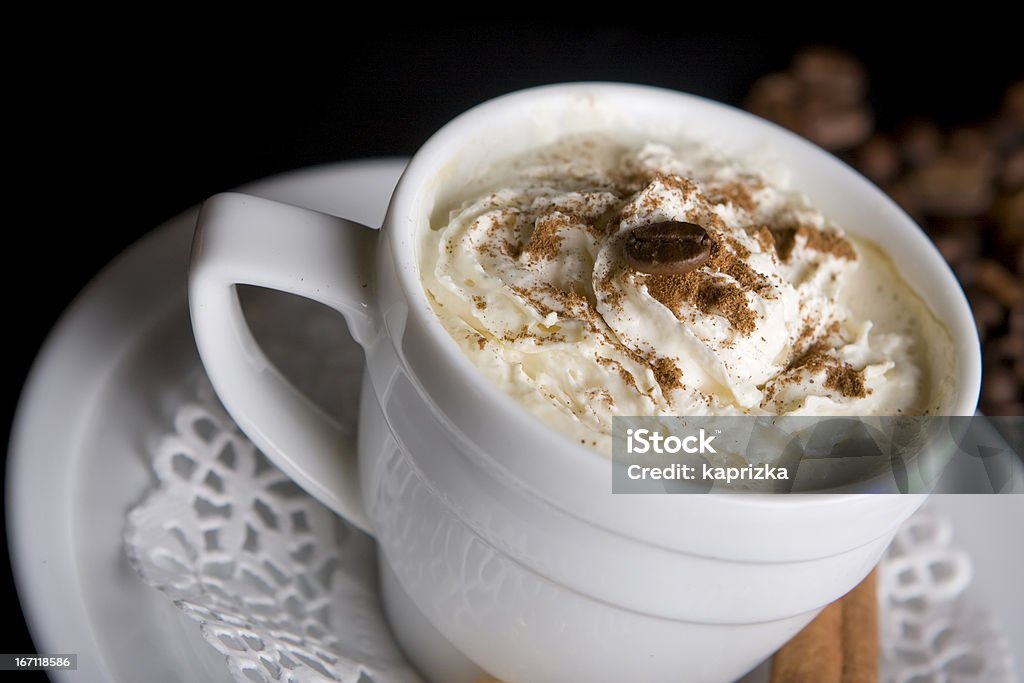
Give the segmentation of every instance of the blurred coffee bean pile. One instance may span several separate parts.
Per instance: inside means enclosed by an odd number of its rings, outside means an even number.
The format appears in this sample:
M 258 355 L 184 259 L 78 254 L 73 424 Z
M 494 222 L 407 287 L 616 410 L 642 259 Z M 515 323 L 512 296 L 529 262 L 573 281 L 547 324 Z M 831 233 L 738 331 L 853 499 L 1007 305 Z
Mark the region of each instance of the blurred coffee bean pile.
M 1001 106 L 988 120 L 947 130 L 925 118 L 908 121 L 892 131 L 876 131 L 873 112 L 866 99 L 868 81 L 865 68 L 855 57 L 830 47 L 814 47 L 797 53 L 787 71 L 770 74 L 754 83 L 744 104 L 750 111 L 781 124 L 846 159 L 893 197 L 930 235 L 955 272 L 969 298 L 982 342 L 984 370 L 980 409 L 990 415 L 1024 415 L 1024 81 L 1009 85 Z

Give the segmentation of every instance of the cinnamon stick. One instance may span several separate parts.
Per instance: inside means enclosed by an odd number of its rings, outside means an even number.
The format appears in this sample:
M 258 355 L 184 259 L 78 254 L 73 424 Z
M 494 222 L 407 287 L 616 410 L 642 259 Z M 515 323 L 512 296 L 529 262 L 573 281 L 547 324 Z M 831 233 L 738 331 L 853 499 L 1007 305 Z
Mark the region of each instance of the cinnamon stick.
M 842 607 L 839 601 L 829 605 L 811 622 L 773 656 L 771 683 L 843 683 L 842 620 Z
M 875 683 L 879 677 L 879 624 L 877 590 L 877 570 L 873 570 L 863 581 L 841 600 L 843 616 L 843 631 L 842 635 L 843 649 L 843 683 Z
M 860 584 L 844 597 L 828 606 L 809 624 L 774 655 L 772 665 L 771 683 L 877 683 L 879 647 L 876 583 L 876 572 L 872 571 Z

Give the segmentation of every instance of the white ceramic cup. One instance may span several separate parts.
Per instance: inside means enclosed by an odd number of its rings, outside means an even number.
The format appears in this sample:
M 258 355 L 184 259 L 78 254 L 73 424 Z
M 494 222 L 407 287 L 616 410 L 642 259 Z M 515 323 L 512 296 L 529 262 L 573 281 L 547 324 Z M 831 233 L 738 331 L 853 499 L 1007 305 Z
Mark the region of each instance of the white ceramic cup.
M 596 131 L 668 140 L 684 137 L 711 141 L 733 155 L 770 157 L 790 168 L 793 185 L 846 230 L 869 237 L 891 253 L 907 281 L 948 328 L 956 345 L 952 414 L 973 415 L 979 391 L 980 355 L 973 319 L 957 280 L 923 232 L 881 191 L 834 157 L 789 132 L 746 113 L 694 96 L 642 86 L 586 83 L 543 87 L 507 95 L 478 106 L 447 124 L 413 157 L 396 189 L 380 232 L 338 218 L 240 194 L 217 195 L 206 202 L 199 218 L 189 281 L 192 322 L 202 360 L 220 398 L 239 425 L 267 455 L 309 492 L 378 539 L 384 606 L 399 642 L 414 664 L 433 682 L 468 683 L 486 671 L 509 683 L 559 681 L 733 681 L 773 652 L 827 604 L 855 586 L 876 563 L 898 527 L 924 500 L 917 495 L 612 495 L 610 460 L 552 430 L 487 381 L 449 337 L 431 309 L 419 276 L 419 236 L 453 198 L 479 182 L 496 161 L 544 145 L 566 134 Z M 272 288 L 312 298 L 341 312 L 367 355 L 357 444 L 289 385 L 265 358 L 246 327 L 234 288 L 239 283 Z

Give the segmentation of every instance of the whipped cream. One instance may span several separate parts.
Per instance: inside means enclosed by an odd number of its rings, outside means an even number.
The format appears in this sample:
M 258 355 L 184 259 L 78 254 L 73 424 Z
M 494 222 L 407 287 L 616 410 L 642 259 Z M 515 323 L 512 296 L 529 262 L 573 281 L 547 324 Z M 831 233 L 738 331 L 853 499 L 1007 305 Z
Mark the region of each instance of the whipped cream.
M 582 443 L 610 453 L 613 415 L 885 415 L 934 413 L 938 404 L 924 338 L 945 354 L 952 347 L 947 334 L 876 246 L 848 236 L 794 190 L 702 145 L 621 145 L 605 139 L 579 138 L 539 151 L 496 170 L 492 190 L 467 200 L 424 233 L 421 269 L 426 291 L 447 331 L 483 373 L 537 416 Z M 702 226 L 713 240 L 710 258 L 698 269 L 681 275 L 651 275 L 634 271 L 624 259 L 623 244 L 632 229 L 663 221 L 684 221 Z

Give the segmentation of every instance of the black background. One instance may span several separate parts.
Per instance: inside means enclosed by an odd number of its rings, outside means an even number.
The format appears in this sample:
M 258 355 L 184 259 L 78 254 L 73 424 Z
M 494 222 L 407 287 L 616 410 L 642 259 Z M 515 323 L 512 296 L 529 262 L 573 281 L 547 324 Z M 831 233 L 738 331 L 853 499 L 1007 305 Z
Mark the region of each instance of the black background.
M 6 64 L 5 109 L 14 118 L 7 131 L 5 167 L 15 180 L 7 185 L 4 242 L 5 340 L 3 430 L 9 429 L 19 393 L 34 356 L 63 309 L 102 266 L 146 232 L 212 193 L 288 169 L 346 159 L 411 154 L 432 132 L 459 112 L 492 96 L 531 85 L 572 80 L 615 80 L 661 85 L 737 104 L 756 77 L 784 67 L 799 46 L 824 42 L 848 48 L 864 60 L 871 76 L 870 98 L 883 129 L 921 114 L 948 123 L 976 121 L 993 112 L 1007 83 L 1024 76 L 1024 65 L 1010 21 L 982 27 L 909 28 L 876 24 L 825 30 L 748 25 L 728 32 L 697 32 L 669 24 L 653 28 L 597 26 L 577 31 L 554 25 L 410 26 L 386 29 L 340 27 L 330 41 L 293 34 L 224 44 L 225 34 L 186 30 L 168 40 L 145 36 L 124 43 L 101 37 L 86 41 L 42 40 Z M 5 652 L 34 652 L 20 618 L 6 560 L 0 559 L 0 582 L 6 589 Z

